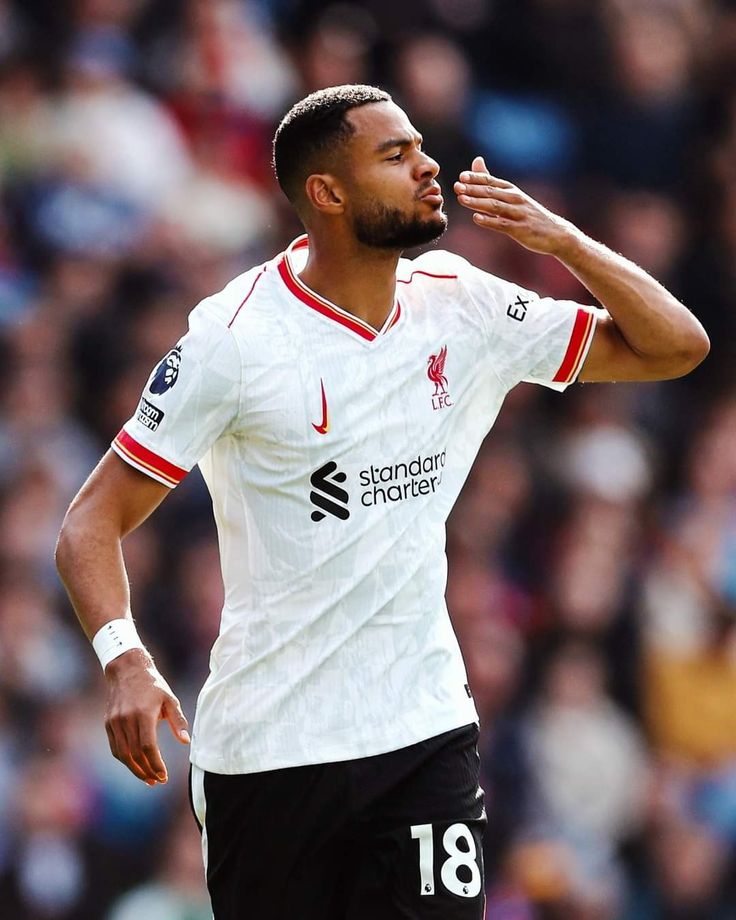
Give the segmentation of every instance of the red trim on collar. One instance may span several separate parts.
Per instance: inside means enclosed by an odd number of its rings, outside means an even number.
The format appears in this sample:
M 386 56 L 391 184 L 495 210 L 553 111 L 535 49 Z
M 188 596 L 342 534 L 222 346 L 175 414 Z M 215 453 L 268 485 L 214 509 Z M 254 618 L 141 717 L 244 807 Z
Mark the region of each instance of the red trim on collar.
M 400 304 L 396 300 L 390 318 L 384 326 L 382 332 L 377 332 L 373 327 L 321 297 L 302 283 L 292 268 L 289 259 L 291 253 L 308 247 L 308 237 L 304 235 L 295 240 L 287 249 L 282 256 L 277 265 L 278 272 L 290 292 L 309 307 L 324 316 L 344 326 L 365 340 L 373 342 L 380 334 L 384 334 L 396 324 L 401 314 Z

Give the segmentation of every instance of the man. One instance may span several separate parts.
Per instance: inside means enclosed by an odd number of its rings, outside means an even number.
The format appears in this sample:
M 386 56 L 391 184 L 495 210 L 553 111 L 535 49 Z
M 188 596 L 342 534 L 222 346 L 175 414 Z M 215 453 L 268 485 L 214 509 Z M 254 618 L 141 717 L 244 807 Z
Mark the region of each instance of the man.
M 123 429 L 66 514 L 58 548 L 58 565 L 83 627 L 98 651 L 110 688 L 106 726 L 113 754 L 147 784 L 167 781 L 156 739 L 157 721 L 165 718 L 180 741 L 189 741 L 180 706 L 134 631 L 120 540 L 145 519 L 197 462 L 212 493 L 225 581 L 225 604 L 208 680 L 200 694 L 192 740 L 192 797 L 201 832 L 215 920 L 390 920 L 394 918 L 480 918 L 484 907 L 480 839 L 484 818 L 476 749 L 477 716 L 445 605 L 444 523 L 507 391 L 524 378 L 561 390 L 573 380 L 655 380 L 686 374 L 708 353 L 708 337 L 690 313 L 647 274 L 550 213 L 510 183 L 490 175 L 479 157 L 454 189 L 480 229 L 495 230 L 566 265 L 609 311 L 546 300 L 474 268 L 460 257 L 437 251 L 406 262 L 401 250 L 437 239 L 447 226 L 436 163 L 423 151 L 417 130 L 387 94 L 369 86 L 329 88 L 309 96 L 287 114 L 275 135 L 274 159 L 278 180 L 308 230 L 286 252 L 240 276 L 191 312 L 189 332 L 153 372 L 136 413 Z

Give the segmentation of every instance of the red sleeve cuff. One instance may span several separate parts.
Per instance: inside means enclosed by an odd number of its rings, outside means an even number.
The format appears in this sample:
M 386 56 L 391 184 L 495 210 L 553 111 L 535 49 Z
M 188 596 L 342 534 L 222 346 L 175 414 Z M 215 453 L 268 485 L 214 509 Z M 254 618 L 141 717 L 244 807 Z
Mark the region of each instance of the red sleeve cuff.
M 189 472 L 173 464 L 161 457 L 139 443 L 127 433 L 125 429 L 121 429 L 111 446 L 119 456 L 135 468 L 171 488 L 179 484 Z
M 575 380 L 580 370 L 588 349 L 595 324 L 594 315 L 590 312 L 582 308 L 578 309 L 569 343 L 564 357 L 559 369 L 553 378 L 553 382 L 557 383 L 568 384 Z

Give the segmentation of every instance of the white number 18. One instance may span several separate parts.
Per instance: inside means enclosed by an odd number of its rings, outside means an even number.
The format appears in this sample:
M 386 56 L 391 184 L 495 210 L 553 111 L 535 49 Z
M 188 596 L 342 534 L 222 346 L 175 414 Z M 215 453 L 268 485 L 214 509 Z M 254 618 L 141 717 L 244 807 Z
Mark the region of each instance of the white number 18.
M 481 875 L 477 860 L 477 849 L 475 841 L 468 827 L 461 823 L 454 823 L 443 833 L 442 842 L 447 858 L 442 865 L 440 875 L 442 883 L 447 890 L 456 895 L 469 898 L 477 896 L 481 889 Z M 420 894 L 431 895 L 435 894 L 434 860 L 434 847 L 433 828 L 431 824 L 421 824 L 410 827 L 412 838 L 419 840 Z M 470 881 L 461 880 L 457 872 L 463 866 L 470 874 Z M 467 849 L 460 849 L 457 844 L 462 839 L 467 845 Z

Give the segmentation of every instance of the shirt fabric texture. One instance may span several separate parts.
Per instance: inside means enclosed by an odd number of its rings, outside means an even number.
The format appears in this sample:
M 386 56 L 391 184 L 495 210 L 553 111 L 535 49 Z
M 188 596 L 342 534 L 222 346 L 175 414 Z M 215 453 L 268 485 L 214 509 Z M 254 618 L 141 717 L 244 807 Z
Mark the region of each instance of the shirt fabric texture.
M 201 770 L 228 775 L 367 757 L 404 747 L 477 720 L 461 654 L 446 609 L 445 521 L 508 391 L 523 379 L 561 390 L 575 379 L 585 359 L 600 310 L 542 297 L 484 272 L 454 254 L 438 250 L 398 264 L 395 306 L 378 332 L 306 287 L 298 277 L 307 259 L 308 239 L 302 236 L 278 257 L 241 275 L 191 311 L 188 332 L 151 374 L 139 406 L 111 446 L 127 463 L 171 488 L 197 463 L 211 493 L 219 540 L 225 595 L 220 632 L 210 655 L 210 674 L 199 696 L 190 758 Z

